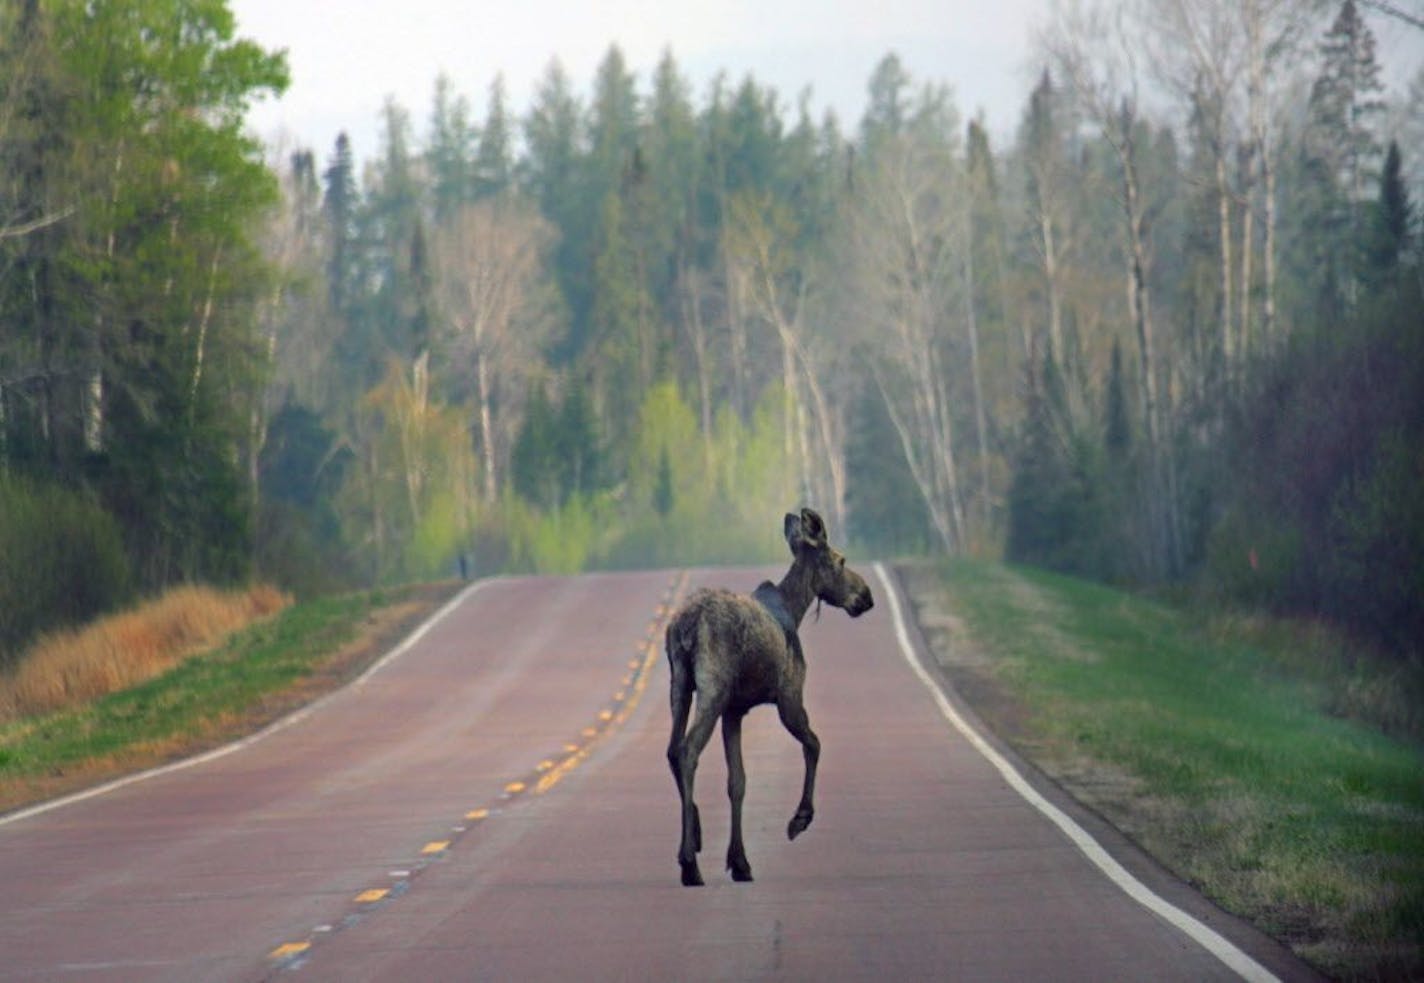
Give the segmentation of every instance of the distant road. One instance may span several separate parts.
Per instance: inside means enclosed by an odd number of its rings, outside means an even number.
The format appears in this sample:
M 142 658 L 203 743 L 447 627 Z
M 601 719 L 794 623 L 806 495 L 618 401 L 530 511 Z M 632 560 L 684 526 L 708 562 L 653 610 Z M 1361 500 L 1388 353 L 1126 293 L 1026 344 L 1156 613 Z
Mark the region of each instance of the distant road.
M 698 776 L 708 887 L 681 888 L 677 869 L 678 799 L 664 759 L 668 719 L 661 627 L 671 595 L 708 582 L 748 590 L 771 571 L 721 570 L 490 580 L 465 591 L 417 640 L 306 714 L 231 752 L 53 809 L 0 820 L 0 980 L 602 980 L 1233 979 L 1244 965 L 1287 979 L 1310 977 L 1287 953 L 1200 901 L 1080 816 L 1126 860 L 1120 885 L 1011 784 L 949 719 L 957 710 L 913 666 L 917 632 L 899 638 L 884 582 L 871 576 L 878 607 L 858 622 L 829 607 L 802 628 L 810 666 L 807 705 L 823 747 L 815 824 L 793 844 L 784 833 L 799 794 L 802 754 L 767 707 L 745 723 L 747 852 L 757 881 L 736 885 L 721 872 L 728 822 L 720 740 L 710 744 Z M 1187 933 L 1219 938 L 1213 952 Z

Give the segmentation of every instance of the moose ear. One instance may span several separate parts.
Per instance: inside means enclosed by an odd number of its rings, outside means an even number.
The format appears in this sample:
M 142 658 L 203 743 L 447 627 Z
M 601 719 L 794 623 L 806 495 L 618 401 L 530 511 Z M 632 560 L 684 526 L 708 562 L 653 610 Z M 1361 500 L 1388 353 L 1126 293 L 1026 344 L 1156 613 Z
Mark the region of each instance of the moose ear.
M 787 514 L 784 519 L 784 534 L 793 554 L 804 548 L 811 549 L 824 548 L 826 544 L 826 534 L 823 520 L 813 509 L 803 508 L 799 516 L 794 514 Z
M 784 516 L 784 536 L 793 554 L 803 542 L 801 518 L 794 514 L 789 513 Z
M 826 545 L 827 541 L 825 525 L 820 515 L 810 508 L 802 508 L 801 513 L 801 526 L 804 537 L 813 545 L 822 546 Z

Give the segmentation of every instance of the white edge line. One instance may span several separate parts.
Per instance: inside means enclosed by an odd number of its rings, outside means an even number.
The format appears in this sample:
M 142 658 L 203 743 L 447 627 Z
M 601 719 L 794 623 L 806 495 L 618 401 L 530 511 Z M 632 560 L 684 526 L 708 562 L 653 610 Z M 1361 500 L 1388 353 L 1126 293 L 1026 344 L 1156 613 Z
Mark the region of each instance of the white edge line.
M 1008 760 L 991 746 L 956 710 L 920 661 L 904 624 L 897 592 L 882 563 L 876 562 L 874 566 L 889 600 L 897 640 L 902 654 L 914 673 L 931 693 L 941 713 L 1000 774 L 1011 788 L 1061 830 L 1070 841 L 1116 885 L 1134 900 L 1184 933 L 1244 979 L 1265 983 L 1279 979 L 1217 932 L 1154 893 L 1117 862 L 1088 832 L 1034 789 Z
M 110 793 L 124 787 L 220 759 L 250 746 L 303 720 L 327 702 L 348 689 L 363 686 L 377 672 L 409 651 L 437 624 L 474 592 L 502 578 L 488 578 L 471 583 L 414 630 L 399 644 L 369 667 L 355 680 L 273 722 L 261 730 L 233 742 L 192 757 L 129 775 L 91 788 L 37 804 L 0 817 L 0 827 Z

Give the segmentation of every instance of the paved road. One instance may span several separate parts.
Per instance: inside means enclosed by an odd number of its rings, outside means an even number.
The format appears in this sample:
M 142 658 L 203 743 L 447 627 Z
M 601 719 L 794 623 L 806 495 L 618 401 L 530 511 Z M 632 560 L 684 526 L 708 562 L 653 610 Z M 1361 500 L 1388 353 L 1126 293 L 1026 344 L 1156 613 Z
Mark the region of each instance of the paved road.
M 747 766 L 746 843 L 756 882 L 736 885 L 720 872 L 728 821 L 719 741 L 711 744 L 698 775 L 708 887 L 688 890 L 678 884 L 676 793 L 665 766 L 667 669 L 653 642 L 672 594 L 708 582 L 750 589 L 767 570 L 684 574 L 666 572 L 484 582 L 462 595 L 416 643 L 300 718 L 229 754 L 41 813 L 0 822 L 0 980 L 303 980 L 1182 979 L 1236 978 L 1228 964 L 1172 924 L 1177 908 L 1150 909 L 1108 878 L 1080 847 L 1023 797 L 945 715 L 952 712 L 905 659 L 883 582 L 872 577 L 879 606 L 857 622 L 830 608 L 802 630 L 810 667 L 807 708 L 824 745 L 815 824 L 793 844 L 783 833 L 800 789 L 801 752 L 766 707 L 748 717 L 744 735 Z M 1167 883 L 1166 892 L 1283 978 L 1304 974 L 1287 956 Z

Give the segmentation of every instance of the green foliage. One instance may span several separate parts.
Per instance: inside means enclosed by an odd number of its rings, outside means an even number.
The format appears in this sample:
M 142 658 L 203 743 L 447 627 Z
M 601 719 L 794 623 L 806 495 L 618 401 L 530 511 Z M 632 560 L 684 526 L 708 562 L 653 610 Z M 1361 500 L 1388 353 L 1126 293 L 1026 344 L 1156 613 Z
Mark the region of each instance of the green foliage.
M 612 504 L 606 499 L 592 500 L 577 494 L 554 509 L 540 511 L 515 496 L 507 496 L 503 503 L 503 518 L 509 541 L 511 567 L 516 570 L 555 574 L 570 574 L 582 572 L 589 568 L 603 546 Z
M 856 404 L 847 446 L 847 469 L 858 477 L 849 491 L 851 523 L 847 538 L 871 555 L 884 556 L 918 555 L 927 552 L 932 536 L 924 502 L 914 483 L 882 399 L 873 386 L 865 385 Z
M 261 575 L 304 597 L 353 585 L 343 535 L 334 500 L 352 460 L 351 451 L 338 447 L 335 437 L 312 411 L 297 404 L 288 404 L 272 419 L 259 461 L 259 496 L 256 563 Z
M 475 462 L 464 415 L 433 396 L 426 357 L 409 366 L 392 356 L 381 383 L 366 394 L 355 416 L 354 430 L 359 450 L 335 499 L 345 539 L 361 557 L 370 583 L 386 584 L 447 575 L 454 568 L 459 554 L 468 548 L 475 519 Z
M 260 393 L 261 368 L 252 317 L 253 302 L 268 282 L 253 242 L 254 222 L 275 197 L 275 183 L 241 127 L 249 101 L 286 86 L 285 60 L 235 36 L 234 20 L 224 0 L 122 0 L 100 4 L 57 0 L 24 5 L 22 30 L 4 41 L 2 128 L 16 121 L 16 143 L 0 133 L 0 226 L 18 217 L 54 220 L 35 233 L 0 240 L 0 379 L 0 459 L 61 486 L 94 492 L 119 524 L 138 584 L 151 588 L 182 579 L 229 580 L 245 576 L 251 552 L 250 413 Z
M 665 519 L 672 513 L 675 502 L 670 452 L 667 447 L 663 447 L 660 453 L 657 477 L 653 492 L 653 508 L 658 515 Z
M 1027 411 L 1008 501 L 1009 516 L 1006 555 L 1015 562 L 1031 563 L 1066 572 L 1100 576 L 1107 575 L 1108 488 L 1103 447 L 1092 434 L 1081 431 L 1070 417 L 1062 378 L 1051 350 L 1046 350 L 1040 371 L 1029 374 Z
M 1245 619 L 1221 609 L 1180 609 L 1061 576 L 957 560 L 940 570 L 953 612 L 962 622 L 984 670 L 977 683 L 1000 690 L 998 705 L 1014 707 L 1004 725 L 1021 750 L 1121 828 L 1133 829 L 1146 849 L 1221 904 L 1288 938 L 1341 978 L 1418 974 L 1421 958 L 1418 912 L 1424 909 L 1424 841 L 1417 835 L 1424 790 L 1417 702 L 1406 727 L 1387 735 L 1404 695 L 1418 696 L 1422 682 L 1417 664 L 1410 678 L 1366 648 L 1327 638 L 1300 625 Z
M 1418 278 L 1411 278 L 1381 296 L 1351 331 L 1329 324 L 1295 338 L 1281 356 L 1263 368 L 1256 388 L 1247 395 L 1230 434 L 1237 466 L 1224 491 L 1228 518 L 1214 535 L 1210 570 L 1217 585 L 1286 609 L 1325 615 L 1403 651 L 1424 652 L 1424 615 L 1417 602 L 1424 575 L 1424 518 L 1417 491 L 1424 459 L 1424 329 L 1417 314 L 1422 308 Z M 1252 553 L 1256 559 L 1253 569 L 1243 570 L 1238 557 Z
M 529 503 L 545 510 L 558 509 L 565 502 L 581 494 L 597 492 L 603 488 L 602 458 L 592 412 L 584 386 L 574 382 L 566 391 L 556 413 L 542 384 L 534 384 L 526 403 L 519 433 L 512 450 L 511 477 L 515 491 Z
M 45 630 L 76 625 L 112 609 L 130 596 L 131 580 L 117 523 L 88 496 L 52 484 L 28 481 L 0 471 L 0 669 L 12 663 L 27 644 Z

